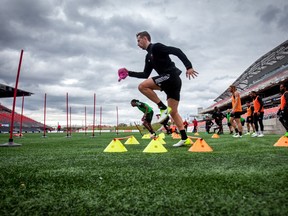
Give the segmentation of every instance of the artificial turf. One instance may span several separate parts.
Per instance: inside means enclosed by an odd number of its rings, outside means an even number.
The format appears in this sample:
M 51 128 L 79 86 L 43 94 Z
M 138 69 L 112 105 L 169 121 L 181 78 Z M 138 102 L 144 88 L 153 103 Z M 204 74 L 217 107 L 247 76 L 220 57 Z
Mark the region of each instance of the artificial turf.
M 67 138 L 63 133 L 49 133 L 45 139 L 39 134 L 26 134 L 21 138 L 14 138 L 13 142 L 23 144 L 19 147 L 0 147 L 0 215 L 288 215 L 288 147 L 273 147 L 281 135 L 267 135 L 261 138 L 253 138 L 246 136 L 242 138 L 232 138 L 230 134 L 221 135 L 219 139 L 211 138 L 212 134 L 199 133 L 209 145 L 213 148 L 213 152 L 189 152 L 189 146 L 177 148 L 171 146 L 178 141 L 166 135 L 164 147 L 168 149 L 166 153 L 144 153 L 143 151 L 151 140 L 145 139 L 138 133 L 103 133 L 92 138 L 90 134 L 74 133 L 71 138 Z M 124 144 L 125 140 L 120 140 L 128 151 L 113 153 L 103 151 L 114 138 L 125 137 L 133 134 L 140 144 L 136 145 L 130 145 Z M 0 134 L 0 144 L 6 143 L 9 138 L 9 134 Z

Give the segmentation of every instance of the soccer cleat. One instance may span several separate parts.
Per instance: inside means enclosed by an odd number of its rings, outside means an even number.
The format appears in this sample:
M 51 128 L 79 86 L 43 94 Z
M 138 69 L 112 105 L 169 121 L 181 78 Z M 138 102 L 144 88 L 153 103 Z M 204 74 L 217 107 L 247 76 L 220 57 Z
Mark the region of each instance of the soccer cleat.
M 250 136 L 253 137 L 258 137 L 258 136 L 257 132 L 255 132 Z
M 242 135 L 238 134 L 235 136 L 235 135 L 232 137 L 237 138 L 242 138 Z
M 190 138 L 187 138 L 184 143 L 186 145 L 192 144 L 191 143 L 191 141 L 193 141 L 188 139 Z
M 157 134 L 155 133 L 151 134 L 150 133 L 150 138 L 153 139 L 157 138 Z
M 164 110 L 160 110 L 160 116 L 158 122 L 159 123 L 161 123 L 165 121 L 169 115 L 172 109 L 170 107 L 166 107 L 168 108 Z
M 262 133 L 257 136 L 259 137 L 264 137 L 264 134 Z
M 187 140 L 180 140 L 179 142 L 173 145 L 173 147 L 180 147 L 185 145 L 185 141 Z
M 236 133 L 232 136 L 234 137 L 238 137 L 239 135 L 240 134 Z
M 246 135 L 250 135 L 250 132 L 245 133 L 247 134 L 243 134 Z

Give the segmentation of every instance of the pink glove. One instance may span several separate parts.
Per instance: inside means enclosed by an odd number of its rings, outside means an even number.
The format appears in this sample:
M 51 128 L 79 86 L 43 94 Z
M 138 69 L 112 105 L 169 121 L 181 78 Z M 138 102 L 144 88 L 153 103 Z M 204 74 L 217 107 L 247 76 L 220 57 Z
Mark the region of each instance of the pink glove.
M 118 77 L 119 75 L 118 82 L 119 82 L 123 79 L 125 79 L 128 75 L 128 70 L 125 68 L 120 68 L 118 71 Z

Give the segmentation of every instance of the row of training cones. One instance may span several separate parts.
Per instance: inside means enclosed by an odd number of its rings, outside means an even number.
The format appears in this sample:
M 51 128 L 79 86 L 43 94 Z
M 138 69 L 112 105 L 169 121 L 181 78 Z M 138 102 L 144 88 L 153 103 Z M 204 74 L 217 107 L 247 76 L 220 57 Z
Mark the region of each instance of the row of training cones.
M 144 134 L 142 137 L 142 139 L 151 139 L 151 135 L 149 132 L 148 134 Z M 165 139 L 165 134 L 163 133 L 161 133 L 157 136 L 160 137 L 163 139 Z
M 280 137 L 278 141 L 273 145 L 276 147 L 288 147 L 288 138 L 287 136 L 284 136 Z M 221 137 L 217 134 L 213 134 L 212 137 L 213 138 L 219 138 Z
M 173 132 L 171 135 L 173 139 L 181 139 L 181 135 L 177 133 Z M 148 134 L 144 134 L 142 137 L 142 139 L 151 139 L 151 134 L 147 133 Z M 165 139 L 165 133 L 160 133 L 159 136 L 160 137 L 163 139 Z M 198 136 L 199 136 L 199 133 L 196 133 L 193 135 Z
M 276 147 L 288 147 L 288 137 L 284 135 L 285 136 L 280 137 L 278 141 L 273 145 Z M 212 138 L 220 138 L 220 137 L 219 135 L 215 133 L 215 134 L 212 135 Z
M 187 145 L 192 144 L 192 145 L 188 150 L 188 151 L 193 152 L 209 152 L 213 151 L 211 147 L 204 141 L 204 139 L 196 137 L 196 141 L 197 142 L 193 143 L 192 139 L 195 139 L 195 137 L 188 137 L 188 138 L 185 143 Z M 167 150 L 163 145 L 167 143 L 160 137 L 158 137 L 151 140 L 151 141 L 146 147 L 143 151 L 143 152 L 148 153 L 162 153 L 167 152 Z M 122 144 L 120 140 L 124 138 L 114 138 L 104 150 L 104 152 L 127 152 L 127 151 L 126 147 Z M 139 144 L 139 143 L 134 136 L 132 136 L 124 143 L 127 144 Z
M 177 133 L 173 132 L 171 135 L 173 139 L 181 139 L 181 135 Z M 199 136 L 199 133 L 195 132 L 197 133 L 194 133 L 195 136 Z
M 128 138 L 126 142 L 125 143 L 125 144 L 129 144 L 131 145 L 136 144 L 140 144 L 137 139 L 133 136 L 127 136 L 129 137 L 115 138 L 114 138 L 104 150 L 104 152 L 126 152 L 127 150 L 123 144 L 122 144 L 120 140 L 122 140 Z
M 167 152 L 167 149 L 162 145 L 167 143 L 160 137 L 156 137 L 158 138 L 152 139 L 152 140 L 147 146 L 144 150 L 143 152 L 156 153 L 160 153 Z M 121 143 L 120 139 L 114 138 L 104 150 L 104 152 L 126 152 L 127 150 L 125 146 Z M 132 136 L 124 143 L 127 144 L 139 144 L 139 143 L 134 136 Z

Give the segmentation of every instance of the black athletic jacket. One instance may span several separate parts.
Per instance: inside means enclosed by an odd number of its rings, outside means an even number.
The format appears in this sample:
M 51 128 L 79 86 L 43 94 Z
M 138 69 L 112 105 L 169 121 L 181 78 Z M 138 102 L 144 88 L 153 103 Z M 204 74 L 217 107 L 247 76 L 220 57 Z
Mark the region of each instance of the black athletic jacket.
M 147 54 L 145 60 L 145 64 L 144 71 L 142 72 L 137 72 L 129 71 L 129 76 L 133 77 L 142 78 L 148 78 L 150 75 L 153 69 L 160 75 L 165 74 L 177 73 L 179 76 L 182 72 L 176 67 L 174 62 L 172 62 L 171 58 L 168 56 L 171 54 L 176 56 L 182 61 L 186 68 L 187 69 L 193 68 L 191 63 L 183 52 L 178 48 L 173 47 L 169 46 L 166 46 L 160 43 L 156 43 L 154 44 L 150 43 L 147 49 Z

